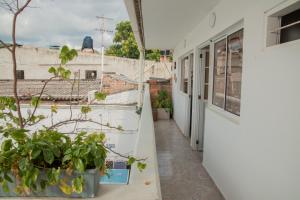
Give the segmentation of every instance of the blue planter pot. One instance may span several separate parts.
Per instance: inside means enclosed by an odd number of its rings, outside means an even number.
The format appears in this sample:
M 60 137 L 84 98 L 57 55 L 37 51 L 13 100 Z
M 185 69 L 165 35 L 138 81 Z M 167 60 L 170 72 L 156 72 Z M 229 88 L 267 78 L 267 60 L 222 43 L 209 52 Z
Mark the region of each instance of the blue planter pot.
M 91 170 L 87 170 L 82 174 L 84 178 L 84 183 L 83 192 L 79 194 L 74 192 L 72 194 L 68 195 L 62 192 L 59 187 L 58 185 L 50 186 L 49 186 L 44 190 L 33 192 L 29 195 L 26 197 L 58 197 L 79 198 L 92 198 L 96 196 L 98 192 L 100 177 L 100 173 L 98 169 L 89 169 Z M 14 176 L 10 175 L 10 177 L 14 180 L 13 184 L 8 182 L 8 186 L 10 190 L 8 193 L 4 192 L 1 186 L 0 187 L 0 197 L 25 197 L 21 195 L 20 195 L 15 192 L 16 185 Z M 69 180 L 68 184 L 71 185 L 70 183 L 72 178 L 77 176 L 78 174 L 74 174 L 70 176 L 69 176 L 63 171 L 61 175 L 61 179 L 66 178 Z M 42 178 L 46 176 L 44 171 L 43 171 L 38 179 L 38 183 L 41 178 Z

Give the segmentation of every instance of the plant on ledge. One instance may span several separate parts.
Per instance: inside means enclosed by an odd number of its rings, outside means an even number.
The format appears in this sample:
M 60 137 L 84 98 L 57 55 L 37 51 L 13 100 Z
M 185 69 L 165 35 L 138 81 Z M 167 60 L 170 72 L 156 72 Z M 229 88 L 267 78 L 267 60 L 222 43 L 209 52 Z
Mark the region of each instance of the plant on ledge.
M 155 107 L 159 109 L 159 108 L 163 108 L 164 110 L 172 115 L 173 111 L 173 107 L 171 98 L 166 90 L 161 90 L 157 92 L 159 93 L 158 94 L 155 100 Z
M 0 97 L 0 137 L 2 142 L 0 152 L 0 192 L 0 196 L 61 196 L 53 193 L 57 192 L 57 188 L 64 196 L 77 197 L 93 197 L 86 194 L 82 195 L 87 187 L 97 187 L 99 180 L 97 174 L 104 173 L 106 169 L 105 162 L 108 153 L 110 152 L 126 159 L 129 165 L 136 164 L 137 168 L 141 171 L 146 168 L 145 159 L 141 159 L 130 156 L 126 156 L 114 151 L 105 145 L 105 133 L 101 132 L 80 132 L 73 138 L 59 131 L 61 127 L 68 125 L 74 125 L 73 133 L 75 133 L 76 126 L 80 123 L 92 123 L 98 126 L 103 126 L 120 131 L 124 129 L 120 126 L 107 124 L 103 124 L 88 117 L 88 114 L 93 110 L 89 104 L 81 106 L 79 115 L 74 116 L 73 112 L 72 101 L 73 89 L 76 82 L 75 78 L 70 80 L 71 71 L 66 68 L 66 64 L 77 56 L 77 51 L 66 46 L 62 48 L 59 56 L 60 60 L 59 66 L 53 66 L 49 68 L 50 78 L 44 81 L 41 91 L 37 94 L 27 97 L 31 99 L 30 105 L 32 110 L 25 115 L 21 111 L 20 97 L 18 96 L 17 79 L 17 73 L 16 50 L 17 46 L 16 37 L 16 30 L 17 18 L 29 5 L 32 0 L 26 0 L 23 4 L 17 0 L 15 4 L 0 4 L 5 7 L 13 14 L 12 44 L 8 45 L 1 40 L 0 43 L 11 53 L 13 66 L 13 97 Z M 58 106 L 55 104 L 51 105 L 50 112 L 51 124 L 40 128 L 34 128 L 32 127 L 41 124 L 47 117 L 37 113 L 47 86 L 53 80 L 63 80 L 68 82 L 71 86 L 69 109 L 70 113 L 69 117 L 60 121 L 55 121 L 54 118 L 58 112 Z M 97 100 L 105 100 L 106 94 L 100 91 L 95 95 Z
M 72 115 L 72 105 L 70 102 L 70 115 L 67 119 L 53 123 L 53 119 L 58 110 L 55 104 L 51 106 L 51 124 L 35 131 L 30 131 L 30 127 L 38 124 L 47 118 L 43 115 L 35 115 L 41 102 L 41 98 L 48 83 L 55 79 L 62 80 L 68 80 L 72 86 L 74 83 L 70 78 L 71 72 L 63 66 L 77 56 L 77 52 L 65 46 L 61 49 L 60 57 L 61 63 L 59 67 L 54 66 L 49 68 L 52 77 L 45 81 L 41 92 L 37 95 L 31 97 L 31 104 L 33 112 L 29 113 L 27 117 L 22 117 L 22 124 L 16 114 L 18 105 L 14 97 L 0 97 L 0 119 L 3 123 L 0 127 L 0 133 L 2 137 L 2 141 L 0 153 L 0 183 L 4 192 L 10 192 L 9 184 L 16 188 L 14 192 L 20 195 L 42 194 L 47 187 L 58 186 L 63 193 L 67 195 L 74 193 L 82 194 L 85 184 L 85 171 L 92 169 L 105 173 L 105 162 L 108 151 L 127 159 L 129 166 L 137 162 L 137 168 L 141 171 L 146 168 L 145 159 L 138 159 L 131 156 L 125 156 L 105 146 L 105 133 L 95 133 L 79 132 L 73 140 L 67 135 L 58 131 L 61 126 L 73 124 L 75 128 L 78 123 L 92 123 L 121 131 L 124 129 L 120 126 L 113 126 L 108 123 L 103 124 L 87 117 L 92 110 L 89 104 L 81 106 L 81 114 L 75 117 Z M 97 91 L 96 100 L 105 100 L 106 94 Z

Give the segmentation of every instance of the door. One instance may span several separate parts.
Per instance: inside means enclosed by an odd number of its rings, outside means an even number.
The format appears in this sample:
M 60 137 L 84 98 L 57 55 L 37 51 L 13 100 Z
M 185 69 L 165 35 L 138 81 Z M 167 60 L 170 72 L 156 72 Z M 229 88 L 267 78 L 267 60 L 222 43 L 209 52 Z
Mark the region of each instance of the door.
M 189 102 L 189 106 L 188 110 L 189 114 L 189 120 L 188 124 L 189 128 L 189 139 L 191 139 L 192 131 L 192 118 L 193 102 L 193 69 L 194 59 L 194 55 L 192 52 L 189 56 L 189 82 L 188 86 Z
M 203 150 L 204 129 L 205 121 L 205 109 L 207 102 L 208 98 L 209 82 L 209 76 L 210 56 L 210 46 L 204 46 L 206 47 L 200 49 L 200 56 L 199 54 L 200 60 L 200 70 L 199 93 L 198 97 L 199 111 L 199 125 L 198 148 L 200 151 Z

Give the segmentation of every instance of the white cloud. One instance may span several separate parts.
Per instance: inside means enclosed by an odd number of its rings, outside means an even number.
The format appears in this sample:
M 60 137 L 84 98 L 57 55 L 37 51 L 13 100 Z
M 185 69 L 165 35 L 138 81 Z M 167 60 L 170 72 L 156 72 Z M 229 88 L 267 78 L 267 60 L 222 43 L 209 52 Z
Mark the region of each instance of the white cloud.
M 37 8 L 27 8 L 18 19 L 17 36 L 18 42 L 22 44 L 28 44 L 36 46 L 42 46 L 46 47 L 52 45 L 60 45 L 69 44 L 74 47 L 81 47 L 83 38 L 88 35 L 94 39 L 94 48 L 100 48 L 100 33 L 95 30 L 96 28 L 100 28 L 100 21 L 95 17 L 103 15 L 115 19 L 109 22 L 106 27 L 111 30 L 114 30 L 115 24 L 128 18 L 123 0 L 40 0 L 32 0 L 31 6 L 36 7 Z M 12 20 L 12 16 L 7 10 L 0 9 L 0 39 L 7 41 L 10 41 L 11 26 Z M 104 43 L 106 46 L 111 44 L 113 36 L 114 35 L 106 33 L 104 36 Z

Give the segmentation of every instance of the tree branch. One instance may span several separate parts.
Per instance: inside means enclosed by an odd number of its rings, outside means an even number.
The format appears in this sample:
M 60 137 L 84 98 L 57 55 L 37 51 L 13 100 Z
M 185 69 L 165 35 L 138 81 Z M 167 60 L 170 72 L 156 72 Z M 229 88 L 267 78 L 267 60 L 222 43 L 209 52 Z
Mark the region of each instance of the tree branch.
M 19 120 L 19 124 L 20 128 L 24 128 L 24 122 L 21 111 L 20 104 L 20 100 L 17 93 L 17 71 L 16 52 L 16 48 L 17 44 L 16 39 L 16 32 L 17 18 L 20 13 L 28 6 L 31 1 L 32 0 L 27 0 L 26 3 L 15 12 L 13 17 L 12 36 L 12 43 L 13 41 L 12 48 L 12 52 L 11 50 L 13 65 L 13 74 L 14 78 L 13 83 L 13 90 L 14 96 L 16 103 L 17 111 Z
M 6 44 L 1 40 L 0 41 L 0 42 L 6 49 L 12 53 L 12 49 Z
M 105 124 L 100 123 L 92 120 L 90 119 L 69 119 L 67 120 L 61 121 L 47 128 L 47 130 L 52 130 L 56 128 L 60 127 L 67 124 L 77 123 L 88 122 L 93 123 L 98 125 L 103 126 L 114 129 L 122 131 L 119 127 L 112 126 Z
M 28 120 L 24 123 L 24 127 L 30 120 L 31 122 L 31 120 L 35 114 L 36 111 L 38 106 L 38 102 L 40 101 L 46 87 L 49 82 L 55 78 L 57 77 L 52 77 L 50 78 L 44 82 L 44 84 L 40 93 L 39 94 L 37 101 L 37 104 L 36 104 L 32 113 L 29 117 Z
M 112 149 L 107 147 L 103 144 L 103 147 L 107 150 L 113 153 L 114 154 L 115 154 L 121 157 L 126 159 L 130 159 L 132 157 L 130 156 L 126 156 L 113 150 Z M 142 161 L 145 161 L 149 158 L 142 158 L 140 159 L 139 159 L 134 160 L 138 162 Z

